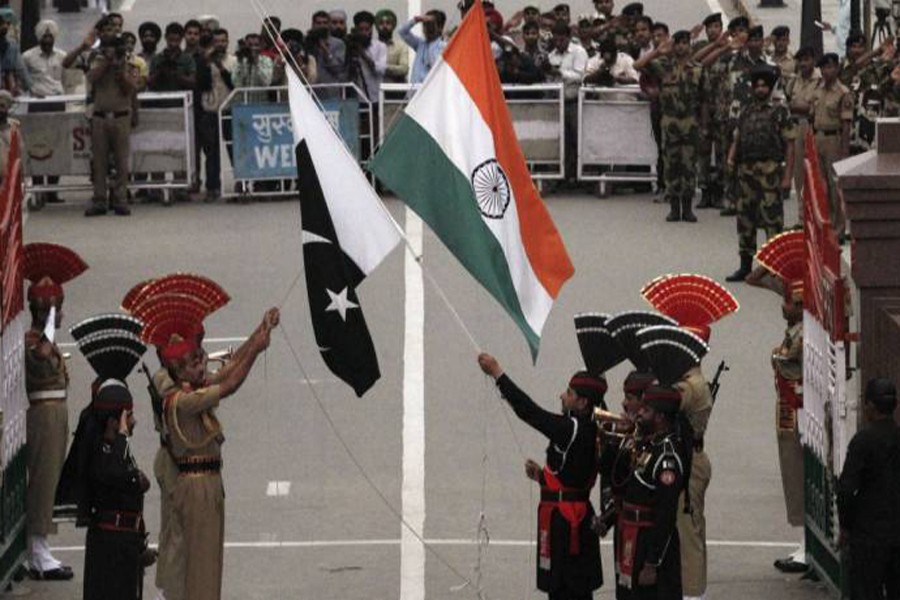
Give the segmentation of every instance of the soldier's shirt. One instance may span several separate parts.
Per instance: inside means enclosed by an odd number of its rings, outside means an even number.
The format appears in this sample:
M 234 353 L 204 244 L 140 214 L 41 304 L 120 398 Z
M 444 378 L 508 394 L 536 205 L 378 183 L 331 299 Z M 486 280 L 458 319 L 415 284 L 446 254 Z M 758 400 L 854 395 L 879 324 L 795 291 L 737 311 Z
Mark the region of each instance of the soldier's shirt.
M 662 57 L 651 62 L 648 67 L 649 74 L 657 78 L 660 82 L 660 89 L 659 102 L 661 115 L 665 118 L 696 121 L 699 114 L 699 108 L 702 101 L 703 81 L 703 69 L 700 64 L 690 59 L 681 61 L 668 57 Z
M 193 390 L 189 385 L 184 384 L 181 390 L 171 393 L 166 402 L 166 417 L 169 428 L 172 453 L 179 458 L 194 456 L 204 456 L 217 457 L 221 456 L 220 439 L 222 430 L 214 411 L 221 399 L 221 392 L 219 384 Z
M 751 103 L 754 98 L 751 73 L 754 68 L 761 65 L 767 65 L 772 66 L 764 55 L 755 58 L 745 51 L 736 54 L 731 61 L 729 72 L 729 77 L 732 84 L 732 94 L 729 114 L 732 119 L 737 119 L 743 109 Z
M 743 146 L 748 143 L 753 144 L 757 150 L 748 152 L 749 156 L 782 154 L 783 147 L 775 149 L 774 146 L 779 142 L 791 142 L 797 138 L 799 130 L 795 120 L 791 118 L 789 111 L 784 104 L 771 98 L 764 102 L 753 102 L 744 108 L 739 117 L 738 126 L 735 130 L 734 139 L 738 146 L 738 155 L 739 159 L 747 148 Z
M 773 54 L 770 59 L 773 64 L 779 69 L 781 77 L 788 81 L 796 75 L 796 60 L 788 52 L 783 55 L 777 55 Z
M 818 83 L 813 96 L 812 115 L 813 128 L 817 131 L 833 132 L 841 129 L 843 121 L 852 121 L 854 100 L 852 94 L 848 88 L 837 80 L 829 88 L 823 80 Z
M 792 111 L 803 111 L 807 114 L 802 117 L 798 114 L 794 114 L 795 119 L 799 120 L 804 119 L 808 119 L 814 98 L 815 90 L 821 80 L 821 75 L 818 69 L 814 69 L 812 75 L 808 78 L 804 77 L 800 74 L 791 79 L 785 87 L 786 98 Z
M 706 430 L 713 406 L 712 396 L 709 386 L 699 366 L 689 370 L 681 380 L 675 384 L 682 397 L 681 410 L 685 415 L 693 428 L 695 438 L 702 438 Z
M 803 374 L 803 363 L 802 354 L 803 346 L 802 321 L 786 329 L 785 336 L 781 346 L 781 359 L 774 361 L 775 370 L 784 378 L 791 381 L 798 381 L 802 380 Z

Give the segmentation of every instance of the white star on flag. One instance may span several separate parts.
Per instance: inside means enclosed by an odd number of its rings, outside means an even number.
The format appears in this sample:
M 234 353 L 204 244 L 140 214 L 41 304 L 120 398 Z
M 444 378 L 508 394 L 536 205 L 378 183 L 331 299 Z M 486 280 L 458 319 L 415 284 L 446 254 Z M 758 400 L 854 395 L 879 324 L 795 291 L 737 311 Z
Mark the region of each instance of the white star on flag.
M 326 288 L 326 291 L 331 299 L 330 304 L 326 307 L 325 311 L 338 312 L 343 320 L 346 322 L 346 314 L 349 309 L 358 308 L 358 304 L 354 303 L 347 298 L 348 289 L 346 286 L 341 292 L 336 293 Z

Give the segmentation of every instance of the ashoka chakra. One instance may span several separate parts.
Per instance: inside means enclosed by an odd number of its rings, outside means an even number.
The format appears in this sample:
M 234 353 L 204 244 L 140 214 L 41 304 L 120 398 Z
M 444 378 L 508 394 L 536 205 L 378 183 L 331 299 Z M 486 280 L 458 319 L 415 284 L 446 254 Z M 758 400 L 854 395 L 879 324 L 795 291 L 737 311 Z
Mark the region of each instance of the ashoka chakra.
M 472 185 L 480 211 L 485 217 L 493 219 L 501 219 L 504 215 L 511 199 L 511 191 L 507 177 L 496 159 L 489 159 L 475 168 L 471 177 Z

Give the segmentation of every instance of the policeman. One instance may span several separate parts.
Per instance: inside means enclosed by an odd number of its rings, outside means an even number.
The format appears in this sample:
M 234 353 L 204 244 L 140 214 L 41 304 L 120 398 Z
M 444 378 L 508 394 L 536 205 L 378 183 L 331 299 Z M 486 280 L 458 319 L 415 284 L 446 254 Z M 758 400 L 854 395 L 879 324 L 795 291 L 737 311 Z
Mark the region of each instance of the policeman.
M 855 600 L 872 600 L 895 597 L 900 585 L 900 521 L 900 458 L 900 430 L 894 420 L 894 414 L 897 404 L 897 391 L 894 383 L 890 379 L 876 378 L 868 381 L 865 391 L 864 415 L 869 424 L 851 439 L 837 487 L 837 498 L 842 545 L 850 550 L 850 575 L 851 597 Z
M 597 476 L 596 453 L 596 429 L 591 420 L 593 408 L 602 406 L 607 382 L 584 371 L 575 374 L 561 397 L 563 414 L 553 414 L 540 407 L 512 382 L 492 355 L 483 353 L 478 356 L 479 368 L 494 379 L 501 393 L 519 418 L 548 438 L 545 467 L 541 468 L 535 461 L 527 460 L 525 467 L 527 476 L 541 485 L 541 500 L 538 511 L 538 546 L 537 587 L 548 594 L 551 599 L 589 599 L 602 584 L 602 569 L 598 536 L 593 527 L 595 513 L 589 497 Z
M 793 168 L 796 127 L 785 104 L 771 100 L 771 96 L 778 77 L 777 72 L 770 66 L 755 67 L 752 76 L 754 101 L 742 111 L 727 160 L 729 167 L 737 171 L 739 186 L 737 226 L 740 266 L 736 271 L 727 277 L 727 281 L 742 281 L 752 272 L 752 262 L 756 249 L 757 228 L 764 229 L 769 239 L 783 230 L 783 193 L 790 190 Z
M 670 41 L 666 42 L 635 62 L 635 69 L 649 72 L 661 81 L 659 100 L 661 113 L 662 147 L 664 155 L 665 190 L 669 201 L 670 211 L 665 220 L 671 222 L 678 221 L 697 222 L 691 207 L 696 186 L 697 146 L 699 139 L 699 108 L 701 104 L 703 77 L 703 67 L 691 59 L 690 32 L 682 30 L 675 33 Z
M 643 403 L 638 412 L 638 424 L 643 440 L 636 452 L 633 474 L 628 482 L 617 524 L 619 581 L 628 592 L 618 598 L 650 598 L 662 600 L 682 600 L 682 592 L 679 533 L 676 524 L 679 497 L 684 487 L 681 440 L 676 431 L 677 416 L 681 397 L 672 387 L 651 386 L 643 393 Z
M 772 54 L 770 60 L 778 69 L 782 82 L 786 84 L 792 80 L 796 72 L 796 58 L 790 54 L 789 50 L 790 44 L 790 28 L 784 25 L 780 25 L 772 29 L 771 33 L 773 44 Z
M 830 217 L 839 239 L 843 239 L 846 225 L 845 215 L 838 196 L 836 183 L 832 165 L 845 157 L 849 156 L 850 132 L 853 115 L 853 94 L 838 78 L 840 73 L 840 63 L 837 54 L 827 53 L 817 62 L 822 78 L 813 95 L 811 120 L 815 134 L 815 141 L 820 165 L 827 178 Z
M 816 67 L 816 58 L 815 51 L 812 47 L 806 46 L 799 49 L 794 56 L 797 67 L 794 77 L 785 86 L 785 93 L 791 114 L 798 126 L 795 143 L 793 180 L 794 190 L 798 201 L 799 221 L 802 222 L 804 218 L 803 206 L 804 168 L 804 148 L 807 131 L 809 130 L 809 119 L 814 93 L 821 79 L 821 75 Z
M 176 387 L 164 399 L 165 425 L 171 433 L 170 445 L 179 473 L 172 496 L 172 519 L 177 519 L 183 535 L 186 560 L 183 586 L 185 597 L 191 600 L 218 600 L 221 596 L 223 564 L 224 493 L 221 475 L 221 445 L 224 441 L 221 425 L 214 412 L 221 399 L 231 396 L 241 387 L 259 354 L 268 347 L 271 332 L 279 323 L 279 311 L 273 308 L 266 312 L 263 321 L 236 352 L 236 358 L 211 381 L 207 377 L 207 357 L 197 342 L 206 308 L 176 294 L 161 294 L 148 299 L 141 314 L 145 324 L 144 341 L 155 344 Z M 179 314 L 178 321 L 170 319 L 173 313 Z
M 112 314 L 89 318 L 71 329 L 78 347 L 98 375 L 93 384 L 91 404 L 82 412 L 66 467 L 78 507 L 77 525 L 87 527 L 83 596 L 86 600 L 122 599 L 136 600 L 142 597 L 143 570 L 156 556 L 147 549 L 143 513 L 143 496 L 150 486 L 149 480 L 138 467 L 131 453 L 128 440 L 134 431 L 133 399 L 125 380 L 147 348 L 139 339 L 141 323 L 124 315 Z
M 65 247 L 44 243 L 33 243 L 25 246 L 24 278 L 32 283 L 27 293 L 32 326 L 25 334 L 25 383 L 29 406 L 26 417 L 27 485 L 25 500 L 26 526 L 30 546 L 29 573 L 33 579 L 66 580 L 73 578 L 73 571 L 52 556 L 46 537 L 57 532 L 52 518 L 56 491 L 65 458 L 69 432 L 67 403 L 68 373 L 63 355 L 53 340 L 62 320 L 64 296 L 62 285 L 84 272 L 88 267 L 77 254 Z

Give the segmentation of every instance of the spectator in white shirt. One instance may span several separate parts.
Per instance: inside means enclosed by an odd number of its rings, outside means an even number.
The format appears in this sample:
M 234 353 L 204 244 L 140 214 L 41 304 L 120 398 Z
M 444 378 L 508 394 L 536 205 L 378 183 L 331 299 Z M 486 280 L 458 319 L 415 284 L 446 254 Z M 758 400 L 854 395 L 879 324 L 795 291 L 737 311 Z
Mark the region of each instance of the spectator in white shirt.
M 585 72 L 584 83 L 594 85 L 610 87 L 614 85 L 628 85 L 637 84 L 640 77 L 638 72 L 633 67 L 634 61 L 631 56 L 623 52 L 619 52 L 611 39 L 602 43 L 598 54 L 588 60 Z
M 578 92 L 584 76 L 588 56 L 584 48 L 571 41 L 571 30 L 567 22 L 560 20 L 553 27 L 553 48 L 548 57 L 548 82 L 563 82 L 564 92 L 565 154 L 565 178 L 568 183 L 574 183 L 576 174 L 577 130 L 578 132 L 577 109 Z

